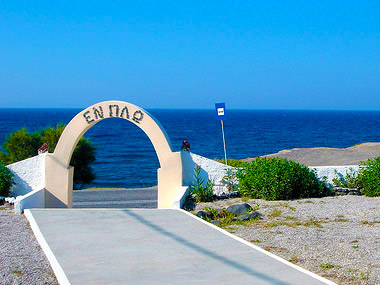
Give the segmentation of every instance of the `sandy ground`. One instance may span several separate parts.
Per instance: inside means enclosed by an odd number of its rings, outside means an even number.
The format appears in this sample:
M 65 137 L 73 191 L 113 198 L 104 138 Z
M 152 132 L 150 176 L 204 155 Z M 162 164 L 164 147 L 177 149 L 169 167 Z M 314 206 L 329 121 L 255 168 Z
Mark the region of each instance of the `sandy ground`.
M 373 143 L 369 142 L 346 148 L 328 148 L 324 147 L 308 148 L 296 148 L 289 150 L 283 150 L 277 153 L 261 156 L 264 157 L 281 157 L 301 163 L 307 166 L 334 166 L 355 165 L 359 165 L 360 161 L 365 161 L 370 158 L 375 158 L 380 156 L 380 143 Z M 243 161 L 250 161 L 255 158 L 248 158 Z
M 245 225 L 229 225 L 224 228 L 230 232 L 289 261 L 329 279 L 339 284 L 380 284 L 380 197 L 374 198 L 347 195 L 343 196 L 307 199 L 288 201 L 268 201 L 252 199 L 245 201 L 253 207 L 257 207 L 262 218 Z M 195 212 L 206 207 L 219 208 L 227 208 L 230 204 L 243 203 L 241 199 L 222 200 L 210 203 L 201 203 L 197 205 Z

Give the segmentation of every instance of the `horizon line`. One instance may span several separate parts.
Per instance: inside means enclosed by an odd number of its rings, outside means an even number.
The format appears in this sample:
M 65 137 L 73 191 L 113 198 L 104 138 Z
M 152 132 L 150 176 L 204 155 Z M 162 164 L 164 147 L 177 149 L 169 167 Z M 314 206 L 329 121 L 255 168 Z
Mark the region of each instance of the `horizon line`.
M 380 111 L 380 109 L 310 109 L 304 108 L 306 109 L 300 108 L 226 108 L 226 111 L 230 110 L 239 111 L 371 111 L 376 112 Z M 57 110 L 61 110 L 65 109 L 70 110 L 83 110 L 88 107 L 0 107 L 0 109 L 29 109 L 34 110 L 32 109 L 39 110 L 41 109 L 46 110 L 50 109 Z M 158 108 L 142 107 L 142 109 L 151 110 L 168 110 L 166 111 L 175 110 L 189 110 L 210 111 L 215 111 L 215 108 L 176 108 L 160 107 Z

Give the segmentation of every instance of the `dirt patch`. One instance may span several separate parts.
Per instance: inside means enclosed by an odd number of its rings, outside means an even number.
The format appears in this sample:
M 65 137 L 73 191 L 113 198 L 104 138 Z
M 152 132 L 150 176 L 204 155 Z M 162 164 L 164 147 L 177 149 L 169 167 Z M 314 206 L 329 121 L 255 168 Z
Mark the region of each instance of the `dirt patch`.
M 296 148 L 289 150 L 283 150 L 277 153 L 261 156 L 264 157 L 279 157 L 284 158 L 298 162 L 307 166 L 330 166 L 359 165 L 360 161 L 365 161 L 371 158 L 375 158 L 380 156 L 380 143 L 364 143 L 347 148 L 329 148 L 325 147 L 307 148 Z M 242 161 L 251 161 L 255 158 L 246 158 Z

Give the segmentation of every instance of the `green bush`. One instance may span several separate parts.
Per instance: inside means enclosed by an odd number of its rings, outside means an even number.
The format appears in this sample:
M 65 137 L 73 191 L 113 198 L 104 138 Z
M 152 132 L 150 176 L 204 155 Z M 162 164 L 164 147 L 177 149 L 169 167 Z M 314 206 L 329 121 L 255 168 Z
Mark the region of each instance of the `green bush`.
M 361 162 L 360 167 L 358 178 L 360 186 L 362 187 L 361 191 L 367 196 L 372 197 L 380 196 L 380 157 L 379 157 L 375 159 L 369 159 L 369 160 L 365 162 Z
M 194 169 L 194 182 L 190 187 L 190 194 L 195 198 L 196 202 L 207 202 L 212 201 L 213 193 L 213 186 L 214 186 L 210 179 L 209 181 L 208 179 L 206 186 L 204 186 L 204 180 L 200 177 L 201 167 L 197 165 Z
M 338 172 L 335 170 L 336 177 L 332 179 L 333 185 L 334 187 L 351 188 L 361 188 L 359 181 L 358 175 L 359 175 L 357 171 L 356 171 L 352 168 L 350 168 L 346 175 L 344 177 L 340 176 L 338 176 Z
M 0 163 L 9 164 L 32 157 L 38 154 L 38 148 L 45 143 L 49 146 L 49 152 L 53 152 L 60 137 L 65 127 L 64 125 L 57 125 L 56 129 L 49 127 L 33 133 L 29 133 L 25 128 L 16 131 L 10 134 L 3 145 L 4 153 L 0 153 Z M 70 165 L 74 167 L 74 187 L 77 189 L 84 187 L 82 186 L 90 183 L 96 178 L 90 165 L 95 161 L 95 148 L 89 140 L 84 138 L 81 138 L 75 148 L 70 163 Z
M 227 165 L 230 166 L 238 168 L 240 168 L 245 166 L 250 163 L 248 162 L 243 161 L 239 160 L 231 159 L 227 159 Z M 220 163 L 225 164 L 225 159 L 213 159 L 216 161 Z
M 237 176 L 239 180 L 239 190 L 242 195 L 250 198 L 270 200 L 283 200 L 300 198 L 319 197 L 329 194 L 329 190 L 324 183 L 319 181 L 315 172 L 307 167 L 296 162 L 281 158 L 257 158 L 245 166 L 245 168 L 238 171 Z
M 0 163 L 0 196 L 8 197 L 9 195 L 9 191 L 13 183 L 13 175 L 9 169 L 2 163 Z

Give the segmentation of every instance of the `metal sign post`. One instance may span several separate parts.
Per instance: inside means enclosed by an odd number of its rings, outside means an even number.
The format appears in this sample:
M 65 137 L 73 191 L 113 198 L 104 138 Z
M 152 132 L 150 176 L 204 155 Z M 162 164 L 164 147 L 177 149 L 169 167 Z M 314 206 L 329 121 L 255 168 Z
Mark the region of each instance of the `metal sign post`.
M 215 104 L 217 119 L 219 119 L 221 122 L 222 132 L 223 142 L 225 158 L 225 163 L 228 167 L 227 160 L 226 146 L 225 141 L 224 129 L 223 120 L 226 118 L 225 113 L 225 103 L 217 103 Z

